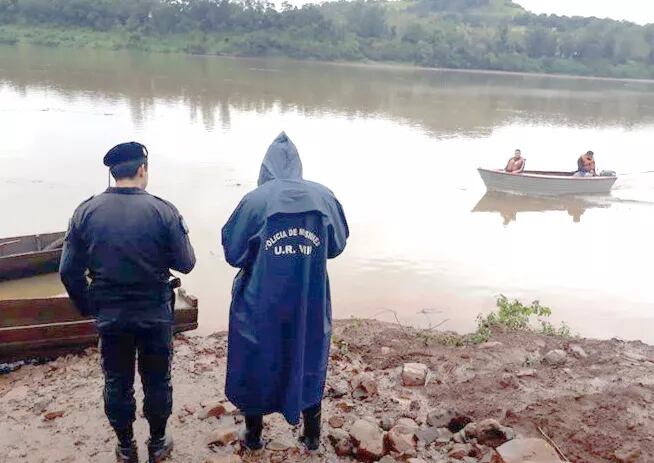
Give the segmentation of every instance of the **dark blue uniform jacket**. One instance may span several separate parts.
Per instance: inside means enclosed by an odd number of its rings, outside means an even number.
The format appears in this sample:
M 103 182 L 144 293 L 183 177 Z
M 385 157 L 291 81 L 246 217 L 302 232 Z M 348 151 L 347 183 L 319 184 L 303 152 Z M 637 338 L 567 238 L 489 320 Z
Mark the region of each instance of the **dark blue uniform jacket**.
M 331 305 L 326 260 L 337 256 L 344 250 L 349 232 L 342 207 L 331 191 L 319 184 L 302 180 L 302 167 L 297 150 L 285 134 L 281 134 L 269 148 L 262 165 L 257 189 L 246 195 L 222 230 L 222 242 L 227 262 L 240 270 L 234 281 L 230 315 L 227 380 L 226 393 L 229 399 L 247 415 L 281 412 L 290 423 L 297 424 L 302 410 L 317 404 L 322 398 L 326 376 L 331 334 Z
M 79 310 L 84 314 L 97 316 L 98 327 L 119 323 L 173 321 L 170 302 L 172 295 L 169 285 L 170 269 L 185 273 L 190 272 L 195 264 L 194 252 L 188 237 L 188 230 L 180 214 L 173 205 L 138 188 L 109 188 L 105 192 L 82 203 L 74 212 L 65 241 L 60 267 L 61 278 L 70 296 Z

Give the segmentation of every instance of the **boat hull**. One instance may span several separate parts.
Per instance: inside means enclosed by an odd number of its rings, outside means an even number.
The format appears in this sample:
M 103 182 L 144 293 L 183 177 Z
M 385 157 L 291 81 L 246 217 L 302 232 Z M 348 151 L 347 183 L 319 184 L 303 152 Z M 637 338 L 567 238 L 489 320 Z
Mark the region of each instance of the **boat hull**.
M 46 273 L 57 272 L 59 265 L 65 232 L 0 239 L 0 281 L 23 278 Z
M 68 297 L 54 297 L 50 298 L 5 300 L 0 301 L 0 362 L 4 363 L 37 358 L 54 358 L 61 355 L 77 352 L 97 343 L 98 335 L 93 318 L 82 317 Z M 193 330 L 198 327 L 198 300 L 181 289 L 177 294 L 174 314 L 175 316 L 174 329 L 175 333 Z
M 511 174 L 503 171 L 478 168 L 479 173 L 488 191 L 547 196 L 596 194 L 608 194 L 618 178 L 614 176 L 608 177 L 575 177 L 568 173 L 544 172 L 526 172 L 522 174 Z

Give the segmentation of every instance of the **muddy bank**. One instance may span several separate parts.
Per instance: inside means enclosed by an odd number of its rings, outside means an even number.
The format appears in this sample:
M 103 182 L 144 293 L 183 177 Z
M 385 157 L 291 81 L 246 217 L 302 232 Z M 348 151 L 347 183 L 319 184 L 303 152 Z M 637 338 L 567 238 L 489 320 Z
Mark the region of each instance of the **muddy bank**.
M 496 331 L 488 344 L 451 347 L 452 338 L 378 322 L 357 320 L 336 322 L 324 411 L 324 425 L 321 452 L 310 456 L 296 443 L 301 429 L 289 427 L 280 416 L 267 416 L 264 434 L 270 448 L 260 453 L 242 453 L 235 440 L 243 425 L 237 410 L 226 403 L 223 392 L 226 362 L 226 335 L 178 337 L 175 343 L 176 356 L 173 374 L 175 393 L 174 413 L 169 424 L 177 445 L 171 462 L 244 461 L 409 461 L 513 463 L 519 451 L 545 452 L 547 461 L 598 462 L 654 462 L 654 348 L 638 342 L 602 341 L 548 337 L 533 333 Z M 101 407 L 103 381 L 96 348 L 39 366 L 27 366 L 0 377 L 0 462 L 112 462 L 114 439 Z M 139 410 L 136 431 L 143 462 L 147 427 Z M 141 386 L 136 385 L 140 411 Z

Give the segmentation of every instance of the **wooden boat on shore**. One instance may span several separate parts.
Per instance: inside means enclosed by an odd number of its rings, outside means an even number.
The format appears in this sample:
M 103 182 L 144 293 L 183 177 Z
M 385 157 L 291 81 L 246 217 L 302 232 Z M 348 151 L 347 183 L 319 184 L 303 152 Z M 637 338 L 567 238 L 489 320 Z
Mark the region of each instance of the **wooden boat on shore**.
M 0 239 L 0 281 L 33 276 L 38 274 L 54 272 L 58 270 L 65 236 L 65 232 L 53 233 L 6 238 Z
M 81 317 L 68 297 L 50 297 L 52 298 L 0 300 L 0 363 L 4 363 L 37 358 L 51 358 L 82 350 L 97 343 L 98 335 L 92 318 Z M 176 295 L 174 331 L 177 333 L 196 329 L 198 325 L 198 300 L 180 288 Z
M 575 176 L 573 172 L 536 171 L 525 171 L 519 174 L 508 173 L 501 169 L 487 169 L 479 168 L 478 171 L 488 191 L 496 191 L 521 194 L 549 196 L 595 194 L 608 194 L 613 186 L 617 179 L 617 175 L 585 177 Z

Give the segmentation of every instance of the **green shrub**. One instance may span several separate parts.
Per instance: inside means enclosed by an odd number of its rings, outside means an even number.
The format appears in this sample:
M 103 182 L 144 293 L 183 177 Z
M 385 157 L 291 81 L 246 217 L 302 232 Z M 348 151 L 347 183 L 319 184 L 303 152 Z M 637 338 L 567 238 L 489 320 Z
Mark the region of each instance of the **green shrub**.
M 550 316 L 552 312 L 549 307 L 541 305 L 539 301 L 533 301 L 530 305 L 526 305 L 515 299 L 511 300 L 501 294 L 496 301 L 497 310 L 485 316 L 479 315 L 477 318 L 477 331 L 469 336 L 469 341 L 476 344 L 486 342 L 491 336 L 493 328 L 503 328 L 513 330 L 532 331 L 536 331 L 532 323 L 533 317 L 540 325 L 538 332 L 550 336 L 558 336 L 567 337 L 571 336 L 571 330 L 564 322 L 557 328 L 545 319 Z

